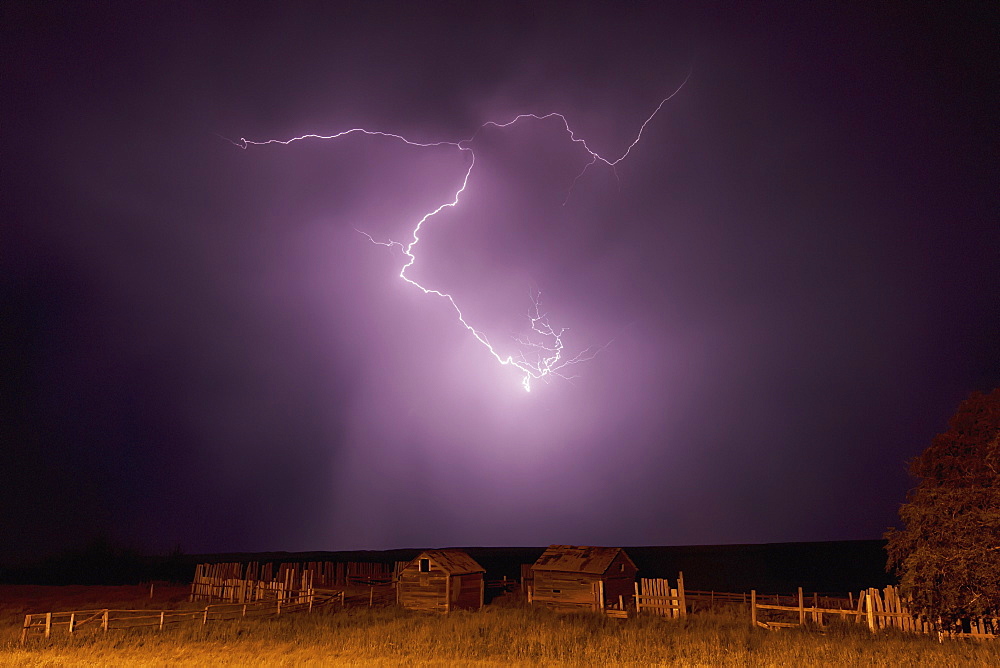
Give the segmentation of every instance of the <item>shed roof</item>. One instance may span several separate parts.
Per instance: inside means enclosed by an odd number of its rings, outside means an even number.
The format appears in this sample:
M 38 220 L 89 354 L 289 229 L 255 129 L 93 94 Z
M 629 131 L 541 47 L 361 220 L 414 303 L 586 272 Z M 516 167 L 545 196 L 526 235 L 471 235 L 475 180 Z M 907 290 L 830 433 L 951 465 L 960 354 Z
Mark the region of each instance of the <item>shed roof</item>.
M 434 550 L 424 550 L 409 563 L 413 564 L 422 558 L 428 558 L 446 572 L 452 575 L 458 575 L 485 572 L 483 567 L 464 551 L 453 549 L 438 549 Z
M 583 546 L 550 545 L 532 566 L 533 570 L 568 572 L 578 572 L 601 575 L 605 573 L 620 552 L 634 568 L 635 565 L 622 548 Z

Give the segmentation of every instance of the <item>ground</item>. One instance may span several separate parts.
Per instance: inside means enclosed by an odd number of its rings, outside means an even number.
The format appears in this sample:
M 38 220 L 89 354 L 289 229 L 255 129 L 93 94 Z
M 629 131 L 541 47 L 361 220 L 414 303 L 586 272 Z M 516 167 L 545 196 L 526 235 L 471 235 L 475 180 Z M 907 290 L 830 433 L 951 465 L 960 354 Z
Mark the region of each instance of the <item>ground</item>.
M 186 623 L 163 630 L 131 630 L 69 634 L 56 632 L 51 639 L 33 638 L 21 646 L 20 633 L 25 613 L 99 608 L 162 609 L 204 606 L 187 602 L 187 587 L 156 584 L 150 598 L 150 585 L 119 587 L 80 587 L 0 586 L 0 665 L 37 666 L 165 666 L 249 666 L 590 666 L 618 665 L 743 666 L 819 665 L 974 666 L 1000 665 L 1000 643 L 988 641 L 955 641 L 939 644 L 935 639 L 890 633 L 873 635 L 860 625 L 834 626 L 824 630 L 787 630 L 772 632 L 750 628 L 748 612 L 739 606 L 691 615 L 681 622 L 651 617 L 611 620 L 594 614 L 558 615 L 527 607 L 517 595 L 502 597 L 479 612 L 432 615 L 413 613 L 392 606 L 368 608 L 363 596 L 356 597 L 354 606 L 341 611 L 337 606 L 272 618 L 209 623 Z

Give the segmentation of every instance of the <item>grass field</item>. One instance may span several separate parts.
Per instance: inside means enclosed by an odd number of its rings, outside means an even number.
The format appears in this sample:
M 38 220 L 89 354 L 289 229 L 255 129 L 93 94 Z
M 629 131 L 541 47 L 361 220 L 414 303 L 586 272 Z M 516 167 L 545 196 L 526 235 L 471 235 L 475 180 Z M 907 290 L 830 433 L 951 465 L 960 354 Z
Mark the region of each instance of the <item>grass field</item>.
M 21 647 L 20 632 L 24 613 L 104 607 L 157 609 L 186 607 L 186 587 L 160 588 L 151 601 L 147 587 L 0 587 L 0 664 L 22 666 L 468 666 L 651 666 L 1000 666 L 1000 643 L 989 641 L 950 641 L 940 644 L 934 639 L 887 633 L 872 635 L 861 625 L 833 627 L 823 632 L 794 629 L 774 632 L 750 628 L 747 613 L 738 609 L 693 615 L 680 622 L 648 617 L 613 620 L 590 614 L 558 615 L 526 607 L 518 599 L 501 600 L 479 612 L 434 616 L 412 613 L 395 608 L 315 611 L 276 618 L 178 626 L 163 631 L 131 630 L 53 635 L 51 640 L 33 639 Z

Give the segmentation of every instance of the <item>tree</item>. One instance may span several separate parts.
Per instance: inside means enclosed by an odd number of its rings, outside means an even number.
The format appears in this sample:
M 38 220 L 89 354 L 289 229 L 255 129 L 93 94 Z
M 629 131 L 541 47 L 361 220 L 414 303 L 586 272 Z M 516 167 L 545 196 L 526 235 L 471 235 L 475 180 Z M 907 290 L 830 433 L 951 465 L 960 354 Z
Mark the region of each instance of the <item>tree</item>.
M 947 627 L 964 618 L 1000 615 L 1000 391 L 999 387 L 988 394 L 976 392 L 962 402 L 949 422 L 949 430 L 935 437 L 929 447 L 910 464 L 910 473 L 920 480 L 899 510 L 904 528 L 887 532 L 888 569 L 897 572 L 904 593 L 912 597 L 915 608 L 933 619 L 940 618 Z

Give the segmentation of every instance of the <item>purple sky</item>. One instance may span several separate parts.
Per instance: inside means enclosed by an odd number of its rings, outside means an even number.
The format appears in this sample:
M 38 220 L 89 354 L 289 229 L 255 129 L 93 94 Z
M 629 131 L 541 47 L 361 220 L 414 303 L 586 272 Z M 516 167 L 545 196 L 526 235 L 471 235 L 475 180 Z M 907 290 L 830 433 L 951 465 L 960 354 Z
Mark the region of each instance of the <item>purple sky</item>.
M 295 2 L 268 8 L 175 3 L 157 10 L 117 3 L 10 5 L 3 10 L 3 226 L 0 236 L 3 471 L 0 476 L 5 557 L 32 556 L 80 544 L 99 534 L 153 551 L 179 544 L 186 552 L 550 544 L 662 545 L 879 538 L 911 484 L 905 469 L 969 392 L 1000 385 L 1000 277 L 995 118 L 998 111 L 996 5 L 761 8 L 725 4 L 694 12 L 663 3 L 426 3 L 345 5 Z M 507 122 L 517 114 L 560 112 L 595 151 L 614 158 L 625 150 L 646 118 L 691 72 L 687 86 L 661 110 L 617 173 L 597 164 L 567 192 L 589 157 L 553 119 L 482 130 L 471 145 L 477 161 L 461 203 L 426 222 L 411 278 L 454 295 L 468 319 L 506 351 L 523 328 L 535 289 L 571 352 L 612 342 L 570 382 L 535 383 L 530 394 L 458 324 L 450 305 L 399 280 L 403 255 L 364 238 L 406 240 L 418 218 L 453 197 L 470 163 L 455 147 L 420 148 L 365 135 L 239 149 L 221 138 L 264 140 L 364 127 L 427 142 L 466 140 L 486 121 Z

